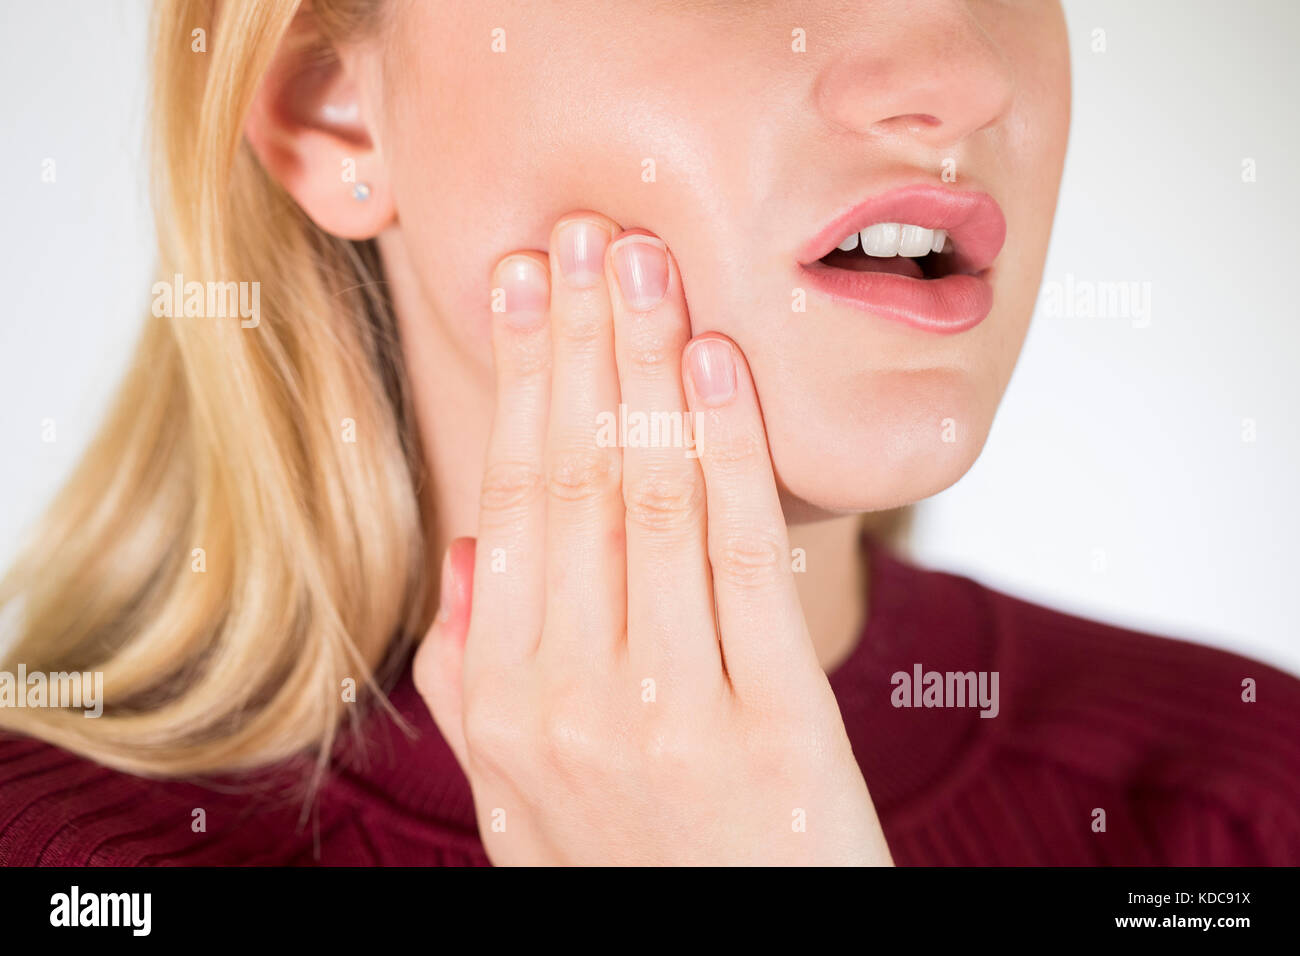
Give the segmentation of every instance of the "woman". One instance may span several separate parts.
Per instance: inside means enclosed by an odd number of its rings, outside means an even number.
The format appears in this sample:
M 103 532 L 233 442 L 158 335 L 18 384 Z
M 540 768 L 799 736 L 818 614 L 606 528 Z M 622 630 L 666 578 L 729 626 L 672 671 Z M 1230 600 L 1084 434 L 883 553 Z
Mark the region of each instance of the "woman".
M 102 675 L 101 716 L 57 706 L 0 707 L 0 854 L 7 863 L 1279 863 L 1300 861 L 1300 684 L 1257 661 L 1070 618 L 892 558 L 884 546 L 900 508 L 949 486 L 978 456 L 1027 329 L 1045 254 L 1067 138 L 1070 82 L 1063 18 L 1056 3 L 770 4 L 684 0 L 466 4 L 347 0 L 160 4 L 153 116 L 162 281 L 140 351 L 115 411 L 3 592 L 22 620 L 7 672 Z

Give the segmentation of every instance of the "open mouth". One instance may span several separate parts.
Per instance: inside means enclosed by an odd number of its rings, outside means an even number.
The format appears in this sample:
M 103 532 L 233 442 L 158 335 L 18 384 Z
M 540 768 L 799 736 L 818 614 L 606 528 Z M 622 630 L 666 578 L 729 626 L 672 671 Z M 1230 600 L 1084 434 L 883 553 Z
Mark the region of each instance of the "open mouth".
M 799 256 L 800 268 L 807 281 L 835 302 L 926 331 L 946 333 L 960 332 L 977 324 L 991 312 L 993 294 L 989 271 L 1005 240 L 1006 222 L 996 202 L 986 194 L 920 184 L 902 187 L 864 201 L 842 213 L 806 244 Z
M 860 231 L 851 233 L 833 250 L 818 261 L 827 267 L 862 272 L 885 273 L 919 279 L 935 279 L 961 273 L 955 246 L 945 229 L 932 229 L 906 223 L 878 223 Z

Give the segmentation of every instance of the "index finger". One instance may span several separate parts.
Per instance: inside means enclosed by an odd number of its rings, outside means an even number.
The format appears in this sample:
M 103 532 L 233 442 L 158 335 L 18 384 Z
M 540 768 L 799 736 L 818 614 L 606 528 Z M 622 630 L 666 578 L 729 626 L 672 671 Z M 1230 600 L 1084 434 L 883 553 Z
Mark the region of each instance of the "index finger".
M 532 651 L 540 632 L 544 606 L 545 570 L 540 560 L 545 534 L 543 459 L 550 394 L 549 274 L 544 254 L 526 252 L 509 255 L 494 270 L 494 286 L 503 309 L 493 313 L 492 333 L 496 381 L 496 403 L 481 487 L 473 593 L 473 625 L 466 645 L 465 670 L 468 680 L 476 669 L 504 656 L 517 657 Z

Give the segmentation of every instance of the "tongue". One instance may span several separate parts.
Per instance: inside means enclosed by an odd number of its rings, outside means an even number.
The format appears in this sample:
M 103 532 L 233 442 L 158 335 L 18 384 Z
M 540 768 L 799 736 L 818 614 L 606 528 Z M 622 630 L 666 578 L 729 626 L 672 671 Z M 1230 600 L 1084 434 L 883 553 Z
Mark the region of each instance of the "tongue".
M 829 266 L 859 272 L 871 272 L 895 274 L 920 279 L 924 278 L 922 270 L 916 259 L 904 257 L 874 257 L 865 255 L 859 250 L 848 252 L 836 250 L 826 256 L 822 261 Z

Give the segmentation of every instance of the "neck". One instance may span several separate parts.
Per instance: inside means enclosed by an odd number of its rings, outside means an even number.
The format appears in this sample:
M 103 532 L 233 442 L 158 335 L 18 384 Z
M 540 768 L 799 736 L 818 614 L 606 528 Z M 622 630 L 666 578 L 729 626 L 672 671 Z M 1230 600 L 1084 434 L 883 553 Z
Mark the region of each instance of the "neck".
M 820 663 L 825 671 L 831 672 L 852 652 L 861 634 L 868 611 L 868 577 L 867 556 L 860 544 L 861 516 L 850 515 L 812 523 L 789 526 L 790 547 L 806 562 L 806 570 L 794 574 L 805 619 Z

